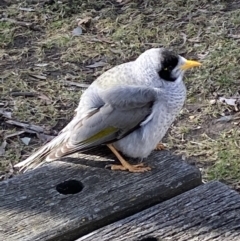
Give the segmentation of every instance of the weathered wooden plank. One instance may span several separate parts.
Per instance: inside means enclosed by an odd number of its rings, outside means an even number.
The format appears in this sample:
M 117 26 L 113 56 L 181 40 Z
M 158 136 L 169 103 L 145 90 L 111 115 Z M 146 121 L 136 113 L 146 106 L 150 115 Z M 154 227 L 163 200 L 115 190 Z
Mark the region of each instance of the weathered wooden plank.
M 76 240 L 77 241 L 134 241 L 207 241 L 240 241 L 240 195 L 223 184 L 218 182 L 212 182 L 205 185 L 202 185 L 171 199 L 143 211 L 134 215 L 114 223 L 95 231 Z
M 175 157 L 165 151 L 153 153 L 146 162 L 153 168 L 151 172 L 143 173 L 132 173 L 113 171 L 97 167 L 91 167 L 80 164 L 75 164 L 78 162 L 87 164 L 89 160 L 108 160 L 108 158 L 95 156 L 82 155 L 82 160 L 78 160 L 70 158 L 65 158 L 66 162 L 54 162 L 50 164 L 0 183 L 0 240 L 17 241 L 22 240 L 26 241 L 29 240 L 33 241 L 55 240 L 59 241 L 72 240 L 103 226 L 126 217 L 162 201 L 195 187 L 201 183 L 201 176 L 199 171 L 195 168 L 183 162 L 179 157 Z M 82 191 L 73 195 L 64 195 L 57 192 L 56 187 L 58 184 L 70 179 L 73 180 L 78 180 L 82 183 L 83 187 Z M 105 166 L 106 162 L 96 162 L 90 161 L 90 165 Z M 65 186 L 58 189 L 68 191 Z

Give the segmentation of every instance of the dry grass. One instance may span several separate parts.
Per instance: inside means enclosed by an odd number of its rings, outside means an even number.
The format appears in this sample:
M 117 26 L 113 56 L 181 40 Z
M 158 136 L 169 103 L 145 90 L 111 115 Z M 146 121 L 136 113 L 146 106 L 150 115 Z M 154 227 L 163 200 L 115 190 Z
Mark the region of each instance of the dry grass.
M 81 1 L 73 0 L 60 2 L 47 0 L 37 1 L 33 0 L 17 1 L 4 0 L 0 4 L 0 18 L 7 20 L 0 22 L 0 93 L 0 109 L 11 112 L 13 119 L 23 122 L 44 126 L 47 134 L 55 134 L 71 119 L 74 109 L 78 103 L 82 91 L 77 87 L 64 85 L 63 79 L 81 83 L 90 83 L 103 72 L 116 65 L 133 59 L 146 49 L 159 46 L 164 46 L 174 50 L 188 58 L 200 59 L 203 64 L 202 68 L 189 74 L 186 79 L 188 90 L 188 100 L 184 109 L 175 124 L 169 132 L 165 140 L 169 148 L 184 157 L 190 157 L 191 162 L 201 168 L 205 179 L 220 179 L 238 189 L 240 162 L 239 157 L 240 135 L 238 119 L 228 122 L 215 122 L 218 118 L 224 115 L 231 115 L 235 118 L 240 113 L 230 106 L 221 104 L 212 104 L 212 100 L 217 99 L 221 96 L 229 97 L 239 96 L 238 87 L 240 83 L 239 53 L 240 31 L 240 4 L 236 1 L 195 1 L 191 0 L 185 1 L 136 1 L 109 1 L 97 0 Z M 44 142 L 34 134 L 24 133 L 7 138 L 6 153 L 1 157 L 0 166 L 0 174 L 4 175 L 10 171 L 13 164 L 23 159 Z M 6 123 L 7 119 L 0 115 L 0 135 L 1 139 L 22 129 Z M 77 25 L 77 18 L 91 20 L 82 24 L 83 34 L 77 37 L 72 37 L 72 31 Z M 85 67 L 99 61 L 107 62 L 106 66 L 92 69 Z M 20 96 L 13 96 L 14 92 L 25 92 L 38 94 L 32 97 Z M 30 145 L 26 145 L 22 142 L 21 137 L 31 137 Z M 19 7 L 33 8 L 34 12 L 20 10 Z

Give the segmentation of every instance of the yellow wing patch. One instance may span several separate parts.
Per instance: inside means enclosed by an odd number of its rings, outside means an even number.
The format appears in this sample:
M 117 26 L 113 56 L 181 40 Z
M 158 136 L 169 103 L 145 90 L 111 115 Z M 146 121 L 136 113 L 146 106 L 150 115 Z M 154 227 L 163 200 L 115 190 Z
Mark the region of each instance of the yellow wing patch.
M 117 131 L 118 129 L 114 127 L 108 127 L 106 128 L 94 135 L 82 142 L 87 143 L 91 143 L 100 139 L 109 135 L 110 134 L 111 134 Z

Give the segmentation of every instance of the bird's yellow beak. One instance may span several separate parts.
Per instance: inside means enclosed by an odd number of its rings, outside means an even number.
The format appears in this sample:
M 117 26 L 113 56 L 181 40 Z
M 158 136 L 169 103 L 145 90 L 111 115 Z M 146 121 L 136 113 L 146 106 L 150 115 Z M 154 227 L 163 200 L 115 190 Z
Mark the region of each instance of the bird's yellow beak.
M 191 68 L 200 66 L 202 64 L 196 61 L 188 60 L 181 66 L 180 67 L 181 70 L 186 70 Z

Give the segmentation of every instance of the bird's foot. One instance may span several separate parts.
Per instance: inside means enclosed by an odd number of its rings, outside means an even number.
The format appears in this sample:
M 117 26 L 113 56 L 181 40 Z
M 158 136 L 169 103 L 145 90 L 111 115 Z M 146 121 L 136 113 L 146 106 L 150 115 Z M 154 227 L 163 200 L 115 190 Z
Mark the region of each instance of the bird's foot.
M 135 165 L 130 165 L 130 164 L 125 166 L 121 165 L 110 165 L 111 170 L 116 170 L 127 171 L 135 173 L 139 173 L 146 172 L 151 170 L 151 168 L 147 166 L 143 166 L 145 165 L 142 163 Z
M 127 162 L 120 154 L 115 148 L 112 144 L 108 144 L 109 149 L 112 151 L 121 163 L 123 165 L 110 165 L 111 170 L 119 170 L 133 172 L 137 173 L 149 171 L 151 170 L 151 168 L 146 166 L 142 163 L 136 165 L 132 165 Z
M 154 150 L 159 150 L 157 151 L 164 150 L 166 149 L 166 145 L 165 147 L 163 143 L 158 143 Z

